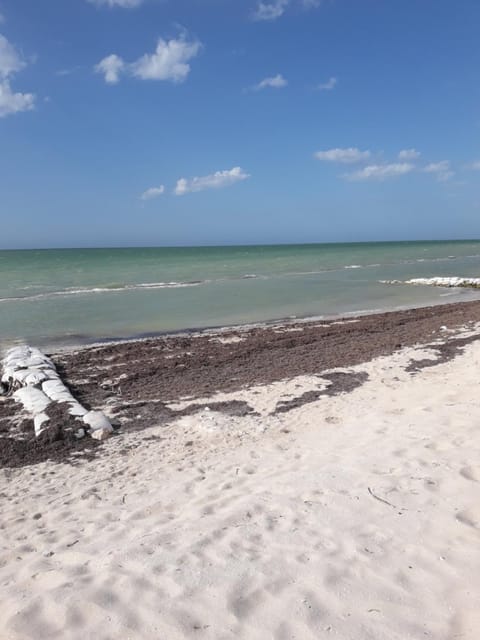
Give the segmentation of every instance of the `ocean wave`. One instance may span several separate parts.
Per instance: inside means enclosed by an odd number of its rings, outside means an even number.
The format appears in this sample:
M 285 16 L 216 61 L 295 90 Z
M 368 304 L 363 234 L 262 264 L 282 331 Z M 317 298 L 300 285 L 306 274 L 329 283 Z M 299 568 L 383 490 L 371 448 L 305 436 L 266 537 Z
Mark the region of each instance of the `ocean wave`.
M 380 283 L 385 284 L 400 284 L 422 286 L 433 286 L 451 288 L 480 288 L 480 278 L 450 276 L 447 277 L 415 278 L 403 281 L 399 280 L 381 280 Z
M 326 269 L 307 271 L 296 271 L 277 274 L 279 276 L 294 276 L 315 275 L 319 275 L 325 273 L 327 273 L 339 270 L 336 268 L 324 268 Z
M 147 288 L 151 289 L 168 288 L 179 288 L 197 286 L 209 283 L 211 280 L 191 280 L 193 281 L 177 282 L 173 282 L 145 283 L 141 283 L 134 285 L 126 285 L 125 287 L 126 289 Z
M 65 290 L 43 294 L 44 295 L 71 295 L 97 293 L 115 292 L 122 291 L 127 291 L 141 289 L 154 289 L 177 288 L 191 287 L 206 283 L 208 281 L 190 281 L 186 282 L 166 282 L 144 283 L 106 286 L 87 288 L 69 288 Z
M 166 282 L 144 283 L 91 287 L 76 288 L 72 287 L 63 290 L 46 292 L 32 295 L 19 296 L 15 296 L 0 298 L 0 302 L 22 301 L 26 301 L 49 298 L 57 296 L 61 297 L 105 293 L 112 293 L 126 291 L 152 289 L 169 289 L 191 287 L 197 286 L 211 282 L 208 280 L 200 280 L 196 281 L 176 282 Z
M 407 259 L 399 262 L 402 263 L 407 264 L 422 263 L 443 262 L 448 261 L 465 258 L 468 256 L 456 256 L 450 255 L 448 256 L 439 257 L 425 258 Z M 474 257 L 480 257 L 479 255 Z

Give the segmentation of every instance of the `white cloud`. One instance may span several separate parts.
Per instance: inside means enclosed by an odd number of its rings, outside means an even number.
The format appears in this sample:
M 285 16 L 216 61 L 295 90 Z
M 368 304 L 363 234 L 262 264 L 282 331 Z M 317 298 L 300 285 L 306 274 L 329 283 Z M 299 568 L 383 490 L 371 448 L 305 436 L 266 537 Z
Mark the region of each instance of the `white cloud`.
M 414 148 L 404 149 L 398 153 L 398 162 L 385 162 L 374 164 L 371 151 L 367 150 L 363 151 L 357 148 L 335 148 L 318 152 L 313 155 L 318 159 L 327 162 L 348 164 L 361 163 L 365 164 L 362 168 L 343 175 L 347 179 L 353 181 L 384 180 L 404 175 L 413 172 L 423 172 L 435 175 L 438 181 L 443 182 L 452 178 L 455 174 L 447 160 L 428 164 L 422 168 L 417 162 L 422 154 Z M 480 162 L 471 164 L 470 168 L 480 169 Z M 366 164 L 368 160 L 370 164 Z
M 275 0 L 269 3 L 259 2 L 256 9 L 253 14 L 253 19 L 259 21 L 271 21 L 281 17 L 284 13 L 288 5 L 290 0 Z
M 449 161 L 446 160 L 435 163 L 431 163 L 426 166 L 425 166 L 423 170 L 428 173 L 435 173 L 447 171 L 449 170 Z
M 474 170 L 479 170 L 480 172 L 480 161 L 474 161 L 470 166 L 470 168 Z
M 151 187 L 141 194 L 140 198 L 143 200 L 148 200 L 153 199 L 165 193 L 165 189 L 164 185 L 160 185 L 159 187 Z
M 398 158 L 401 160 L 407 161 L 411 161 L 415 160 L 420 157 L 421 153 L 416 150 L 417 149 L 412 148 L 411 149 L 407 149 L 399 151 Z
M 125 8 L 135 8 L 140 6 L 143 2 L 143 0 L 86 0 L 89 2 L 98 6 L 118 7 Z
M 94 68 L 95 72 L 104 74 L 105 81 L 109 84 L 114 84 L 118 83 L 120 73 L 125 69 L 125 63 L 120 57 L 115 54 L 111 54 L 100 61 Z
M 7 79 L 0 82 L 0 117 L 4 117 L 13 114 L 25 111 L 33 110 L 35 106 L 35 96 L 30 93 L 16 93 L 12 92 L 10 85 Z
M 383 180 L 407 174 L 414 170 L 414 165 L 410 163 L 391 163 L 393 164 L 379 165 L 369 165 L 359 170 L 346 175 L 345 177 L 350 180 L 356 181 L 377 180 Z
M 197 41 L 188 41 L 185 35 L 181 35 L 178 39 L 165 40 L 159 39 L 154 53 L 141 56 L 138 60 L 130 64 L 126 63 L 122 58 L 115 54 L 111 54 L 99 62 L 94 68 L 97 73 L 104 73 L 106 83 L 113 84 L 119 82 L 120 74 L 127 73 L 138 78 L 146 80 L 169 80 L 176 83 L 184 82 L 190 71 L 189 60 L 196 56 L 202 47 L 201 43 Z
M 444 160 L 436 163 L 431 163 L 424 167 L 423 170 L 424 172 L 429 173 L 436 175 L 438 181 L 443 182 L 448 180 L 456 174 L 452 171 L 448 160 Z
M 63 77 L 68 76 L 73 74 L 81 68 L 80 66 L 76 66 L 71 68 L 60 69 L 55 72 L 55 75 L 59 77 Z
M 290 4 L 291 4 L 292 0 L 271 0 L 267 2 L 260 0 L 252 14 L 252 18 L 257 21 L 272 21 L 278 19 L 283 15 Z M 319 7 L 323 0 L 296 0 L 304 9 L 310 9 Z
M 277 76 L 272 77 L 268 77 L 252 87 L 254 91 L 258 91 L 267 88 L 283 88 L 288 85 L 288 81 L 280 74 L 275 75 Z
M 201 191 L 206 189 L 226 187 L 251 177 L 239 167 L 235 167 L 230 170 L 218 171 L 213 174 L 202 177 L 195 177 L 191 179 L 180 178 L 177 182 L 174 193 L 179 196 L 188 193 Z
M 369 159 L 372 153 L 368 150 L 362 151 L 357 148 L 336 148 L 328 150 L 319 151 L 314 154 L 317 159 L 324 161 L 341 163 L 345 163 L 345 164 L 361 162 Z
M 131 65 L 133 75 L 142 79 L 165 80 L 170 80 L 177 83 L 185 80 L 190 71 L 190 65 L 187 63 L 198 54 L 202 46 L 200 42 L 196 41 L 188 42 L 183 34 L 178 40 L 172 39 L 168 41 L 159 38 L 155 52 L 152 55 L 146 54 Z
M 334 89 L 338 82 L 337 78 L 333 77 L 332 77 L 325 83 L 324 83 L 317 85 L 317 89 L 320 90 L 328 91 Z
M 15 49 L 4 36 L 0 34 L 0 78 L 5 79 L 11 75 L 22 70 L 26 65 L 26 64 Z
M 27 65 L 15 49 L 3 35 L 0 35 L 0 117 L 34 109 L 35 103 L 35 96 L 30 93 L 16 93 L 11 89 L 10 80 L 11 76 L 22 70 Z

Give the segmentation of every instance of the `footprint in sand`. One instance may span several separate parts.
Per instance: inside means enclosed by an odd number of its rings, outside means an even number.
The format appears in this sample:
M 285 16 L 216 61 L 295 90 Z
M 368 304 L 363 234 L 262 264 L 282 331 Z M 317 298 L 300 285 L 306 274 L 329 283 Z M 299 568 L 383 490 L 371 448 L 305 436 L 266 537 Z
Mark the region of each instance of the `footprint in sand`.
M 455 517 L 460 522 L 466 525 L 476 529 L 480 529 L 480 507 L 474 507 L 463 510 L 457 513 Z
M 257 469 L 255 466 L 249 465 L 247 465 L 242 468 L 242 471 L 248 475 L 252 475 L 256 473 Z
M 227 606 L 229 610 L 237 619 L 242 620 L 251 616 L 255 609 L 261 604 L 265 597 L 264 591 L 257 589 L 247 594 L 243 586 L 237 585 L 232 591 L 228 598 L 228 602 Z
M 460 475 L 467 479 L 468 480 L 475 482 L 479 482 L 480 480 L 480 469 L 470 466 L 466 466 L 460 470 Z
M 287 622 L 283 621 L 276 630 L 274 634 L 274 640 L 289 640 L 294 637 L 293 631 L 290 626 Z

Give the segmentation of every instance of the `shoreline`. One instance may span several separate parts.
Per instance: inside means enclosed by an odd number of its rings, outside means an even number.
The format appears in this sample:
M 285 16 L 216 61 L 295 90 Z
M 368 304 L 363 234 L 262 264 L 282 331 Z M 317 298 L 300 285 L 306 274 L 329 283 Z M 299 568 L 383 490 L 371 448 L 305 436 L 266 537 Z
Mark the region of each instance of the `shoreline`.
M 329 394 L 351 393 L 363 381 L 348 374 L 348 369 L 417 345 L 431 345 L 437 362 L 452 360 L 476 337 L 462 338 L 456 335 L 480 322 L 480 300 L 331 320 L 297 320 L 258 326 L 225 327 L 217 331 L 171 334 L 154 338 L 106 343 L 51 353 L 60 375 L 78 401 L 88 408 L 105 412 L 116 428 L 120 440 L 127 432 L 141 431 L 155 425 L 167 425 L 187 415 L 196 415 L 207 407 L 229 416 L 241 417 L 254 413 L 248 401 L 237 401 L 232 395 L 252 388 L 320 375 L 339 368 L 345 373 L 328 378 Z M 0 398 L 0 466 L 21 466 L 48 459 L 66 461 L 77 455 L 88 458 L 103 452 L 87 438 L 80 441 L 31 442 L 31 421 L 10 398 Z M 320 398 L 313 388 L 293 395 L 272 411 L 287 412 Z M 229 393 L 229 400 L 213 399 Z
M 421 306 L 401 305 L 393 307 L 359 310 L 335 314 L 305 315 L 279 317 L 256 322 L 235 323 L 224 325 L 210 325 L 203 327 L 195 327 L 138 333 L 123 337 L 119 336 L 88 337 L 84 336 L 78 336 L 80 342 L 68 344 L 60 344 L 66 338 L 62 337 L 35 340 L 13 339 L 5 343 L 4 348 L 8 348 L 29 342 L 51 354 L 68 353 L 80 350 L 127 343 L 140 342 L 157 339 L 181 337 L 195 337 L 210 334 L 214 335 L 223 333 L 247 331 L 256 329 L 269 328 L 276 326 L 289 326 L 293 324 L 305 324 L 321 322 L 330 323 L 342 321 L 352 321 L 359 318 L 389 314 L 406 311 L 410 311 L 480 302 L 480 292 L 477 297 L 467 300 L 455 300 L 451 302 L 433 301 Z M 466 291 L 472 293 L 473 289 L 466 288 L 458 296 L 464 296 Z M 454 296 L 451 292 L 445 295 Z M 53 340 L 50 344 L 47 340 Z

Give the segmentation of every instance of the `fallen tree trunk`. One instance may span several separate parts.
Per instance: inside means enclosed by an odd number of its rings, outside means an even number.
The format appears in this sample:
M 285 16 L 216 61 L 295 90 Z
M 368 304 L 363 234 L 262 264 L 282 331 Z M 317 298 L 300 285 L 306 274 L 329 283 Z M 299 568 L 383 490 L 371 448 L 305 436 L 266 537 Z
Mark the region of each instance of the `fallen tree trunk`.
M 37 348 L 26 345 L 9 349 L 2 361 L 3 366 L 2 385 L 6 392 L 11 393 L 15 401 L 22 403 L 26 411 L 33 416 L 35 435 L 39 436 L 49 425 L 50 418 L 46 411 L 54 403 L 67 405 L 68 413 L 78 421 L 79 425 L 78 437 L 87 431 L 93 438 L 103 440 L 111 434 L 113 429 L 106 416 L 101 412 L 88 410 L 77 401 L 62 381 L 52 360 L 45 355 Z

